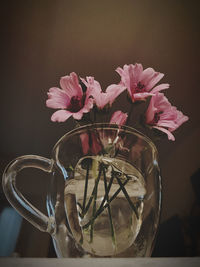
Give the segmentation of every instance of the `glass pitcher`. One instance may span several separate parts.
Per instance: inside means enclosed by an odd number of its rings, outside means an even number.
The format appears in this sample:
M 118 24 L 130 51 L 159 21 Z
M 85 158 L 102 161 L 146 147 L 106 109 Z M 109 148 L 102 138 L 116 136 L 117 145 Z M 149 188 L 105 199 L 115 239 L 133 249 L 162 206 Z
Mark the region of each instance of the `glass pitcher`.
M 64 135 L 54 146 L 51 159 L 33 155 L 28 155 L 16 158 L 7 166 L 3 175 L 3 187 L 6 197 L 14 208 L 27 220 L 40 230 L 49 233 L 52 237 L 57 257 L 138 257 L 151 256 L 159 220 L 161 199 L 161 179 L 159 170 L 157 149 L 151 140 L 141 133 L 131 127 L 106 124 L 93 124 L 77 128 Z M 29 202 L 25 198 L 16 187 L 17 174 L 24 168 L 37 168 L 49 173 L 50 181 L 50 189 L 46 199 L 48 217 L 41 212 Z

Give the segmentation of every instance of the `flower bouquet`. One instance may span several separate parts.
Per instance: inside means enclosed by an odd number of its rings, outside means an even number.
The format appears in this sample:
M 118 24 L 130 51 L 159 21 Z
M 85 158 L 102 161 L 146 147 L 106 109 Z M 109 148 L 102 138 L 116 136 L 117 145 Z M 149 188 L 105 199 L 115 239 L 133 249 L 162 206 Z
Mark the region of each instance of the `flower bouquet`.
M 172 141 L 176 140 L 173 133 L 181 124 L 188 120 L 188 117 L 171 104 L 161 91 L 168 89 L 169 85 L 165 83 L 157 85 L 164 75 L 149 68 L 143 70 L 142 64 L 130 64 L 116 70 L 121 78 L 120 83 L 109 85 L 104 92 L 96 80 L 92 77 L 80 78 L 73 72 L 68 76 L 61 77 L 60 88 L 54 87 L 49 89 L 46 106 L 57 110 L 50 119 L 55 122 L 64 122 L 70 119 L 75 121 L 75 128 L 64 135 L 54 146 L 51 159 L 35 155 L 27 155 L 16 158 L 5 169 L 2 182 L 5 195 L 12 205 L 27 220 L 40 230 L 51 234 L 56 252 L 59 257 L 127 257 L 150 256 L 152 251 L 159 221 L 161 198 L 161 181 L 157 150 L 151 139 L 165 137 Z M 36 168 L 51 174 L 50 185 L 47 196 L 47 216 L 40 211 L 25 198 L 17 187 L 17 175 L 23 168 Z M 120 110 L 117 105 L 117 99 L 121 106 Z M 139 108 L 139 116 L 136 114 Z
M 175 141 L 173 132 L 189 118 L 185 115 L 169 102 L 167 98 L 161 91 L 168 89 L 170 84 L 164 83 L 158 85 L 164 74 L 157 72 L 152 68 L 143 69 L 141 64 L 131 64 L 115 69 L 121 79 L 118 84 L 111 84 L 104 91 L 101 87 L 100 83 L 90 76 L 85 78 L 78 77 L 73 71 L 69 76 L 65 76 L 60 79 L 60 88 L 54 87 L 49 89 L 46 105 L 50 108 L 58 109 L 51 117 L 52 122 L 64 122 L 71 118 L 76 122 L 75 126 L 85 130 L 80 130 L 79 138 L 81 145 L 81 156 L 75 164 L 67 164 L 67 170 L 65 190 L 65 210 L 68 222 L 68 231 L 79 247 L 91 255 L 102 256 L 124 255 L 123 252 L 130 253 L 134 243 L 141 246 L 134 255 L 139 256 L 150 255 L 143 250 L 151 250 L 152 240 L 150 245 L 144 245 L 144 231 L 148 232 L 143 224 L 148 209 L 144 208 L 148 199 L 150 206 L 157 206 L 151 219 L 156 226 L 158 222 L 160 204 L 159 191 L 156 199 L 151 202 L 152 194 L 156 195 L 154 190 L 160 190 L 160 186 L 156 181 L 149 183 L 153 176 L 158 178 L 155 169 L 157 158 L 151 155 L 156 153 L 156 149 L 149 139 L 142 135 L 138 130 L 149 134 L 151 138 L 155 138 L 167 136 L 169 140 Z M 127 102 L 125 106 L 126 111 L 117 109 L 113 112 L 113 107 L 123 94 Z M 144 107 L 135 124 L 133 124 L 134 110 L 138 108 L 138 104 Z M 155 235 L 155 230 L 152 225 L 151 233 L 152 239 Z M 130 128 L 134 128 L 134 138 L 130 133 Z
M 56 87 L 50 88 L 48 94 L 48 99 L 46 102 L 47 107 L 59 110 L 54 113 L 50 119 L 54 122 L 64 122 L 71 117 L 76 121 L 87 123 L 96 123 L 96 114 L 101 112 L 103 109 L 107 114 L 113 103 L 122 92 L 127 91 L 130 104 L 130 110 L 129 115 L 120 110 L 116 111 L 111 115 L 110 123 L 115 123 L 122 126 L 128 122 L 135 104 L 139 102 L 140 103 L 150 98 L 150 102 L 145 114 L 143 114 L 143 120 L 139 120 L 143 127 L 147 127 L 152 129 L 156 129 L 166 134 L 169 140 L 176 140 L 172 133 L 189 118 L 185 115 L 174 106 L 172 106 L 164 94 L 159 92 L 169 88 L 169 84 L 166 83 L 157 85 L 158 82 L 163 78 L 164 74 L 157 72 L 152 68 L 148 68 L 144 70 L 142 64 L 136 64 L 124 65 L 123 69 L 119 67 L 116 70 L 122 80 L 117 84 L 113 84 L 107 87 L 105 91 L 102 90 L 100 83 L 90 76 L 85 79 L 78 77 L 76 73 L 72 72 L 69 76 L 65 76 L 60 79 L 60 83 L 61 89 Z M 93 114 L 93 120 L 90 118 Z

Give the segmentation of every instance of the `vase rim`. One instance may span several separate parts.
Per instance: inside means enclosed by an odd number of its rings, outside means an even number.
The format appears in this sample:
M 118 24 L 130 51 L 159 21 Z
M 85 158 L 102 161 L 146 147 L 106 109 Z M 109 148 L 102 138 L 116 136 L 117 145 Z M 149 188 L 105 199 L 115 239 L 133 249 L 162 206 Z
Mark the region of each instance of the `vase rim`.
M 73 129 L 64 134 L 56 143 L 53 148 L 53 151 L 56 151 L 55 150 L 62 141 L 68 137 L 73 136 L 73 134 L 88 128 L 90 129 L 95 128 L 103 128 L 120 129 L 126 131 L 128 131 L 137 135 L 140 137 L 141 137 L 157 152 L 158 152 L 156 147 L 152 140 L 147 136 L 146 135 L 135 128 L 127 125 L 120 126 L 116 124 L 107 123 L 103 122 L 104 123 L 96 123 L 86 124 Z

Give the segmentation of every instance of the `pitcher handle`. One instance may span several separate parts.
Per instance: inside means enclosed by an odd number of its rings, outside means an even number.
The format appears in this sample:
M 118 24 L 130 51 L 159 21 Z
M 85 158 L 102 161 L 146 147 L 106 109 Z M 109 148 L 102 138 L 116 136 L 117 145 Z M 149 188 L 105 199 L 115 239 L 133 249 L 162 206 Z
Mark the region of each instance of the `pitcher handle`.
M 16 187 L 16 179 L 17 175 L 22 169 L 27 168 L 37 168 L 49 173 L 52 172 L 52 167 L 53 163 L 52 160 L 48 159 L 44 157 L 33 155 L 22 156 L 17 158 L 10 162 L 10 163 L 6 168 L 3 175 L 2 183 L 4 192 L 8 200 L 13 207 L 27 220 L 37 228 L 41 231 L 50 233 L 51 235 L 55 229 L 55 221 L 53 216 L 48 217 L 32 205 L 21 193 Z

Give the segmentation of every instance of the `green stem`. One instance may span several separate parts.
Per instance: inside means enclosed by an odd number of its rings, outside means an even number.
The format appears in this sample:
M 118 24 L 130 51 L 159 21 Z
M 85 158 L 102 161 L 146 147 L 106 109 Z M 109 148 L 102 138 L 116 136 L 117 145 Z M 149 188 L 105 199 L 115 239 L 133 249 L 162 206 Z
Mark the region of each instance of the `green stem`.
M 132 102 L 130 108 L 130 109 L 128 113 L 129 114 L 126 122 L 126 125 L 128 125 L 130 121 L 133 109 L 134 106 Z
M 96 212 L 96 206 L 97 192 L 99 181 L 101 175 L 102 169 L 102 164 L 100 164 L 99 174 L 96 180 L 94 188 L 93 199 L 93 204 L 92 217 L 94 217 Z M 92 243 L 93 239 L 93 234 L 94 224 L 94 220 L 93 220 L 91 225 L 90 232 L 90 243 Z
M 113 173 L 112 172 L 111 178 L 108 185 L 107 190 L 108 194 L 109 194 L 113 181 L 114 177 Z M 106 195 L 105 195 L 102 201 L 100 206 L 99 207 L 97 212 L 102 209 L 103 206 L 106 200 Z
M 105 190 L 105 194 L 108 205 L 108 212 L 110 224 L 111 230 L 112 241 L 114 245 L 115 247 L 116 245 L 116 241 L 114 229 L 112 218 L 112 216 L 109 200 L 109 195 L 108 190 L 106 177 L 105 168 L 103 167 L 104 183 Z
M 97 108 L 95 106 L 93 110 L 94 119 L 94 123 L 96 123 L 96 112 Z
M 86 177 L 85 181 L 84 194 L 83 205 L 82 212 L 84 213 L 86 202 L 87 194 L 88 184 L 89 170 L 90 165 L 88 161 L 87 162 L 87 166 Z
M 93 241 L 93 235 L 94 223 L 94 219 L 93 221 L 90 228 L 90 243 L 94 242 Z M 93 208 L 92 215 L 93 217 L 96 211 L 96 194 L 95 194 L 93 202 Z
M 109 200 L 109 203 L 105 203 L 107 204 L 103 206 L 103 205 L 105 201 L 103 200 L 101 204 L 101 205 L 97 211 L 95 215 L 88 223 L 83 226 L 83 229 L 87 228 L 90 224 L 91 226 L 92 221 L 96 219 L 108 206 L 109 204 L 110 203 L 115 199 L 120 192 L 121 190 L 121 188 L 119 188 L 115 193 Z M 125 186 L 129 180 L 129 177 L 123 184 L 123 186 Z M 114 178 L 114 175 L 113 176 Z
M 82 211 L 83 208 L 80 202 L 77 202 L 77 204 L 80 208 Z
M 94 187 L 92 193 L 86 206 L 84 212 L 82 212 L 81 217 L 83 218 L 85 214 L 86 214 L 89 209 L 95 193 L 95 191 L 98 185 L 102 170 L 101 168 L 101 164 L 100 166 L 99 173 L 97 179 L 96 179 Z
M 139 218 L 138 212 L 137 210 L 130 198 L 125 188 L 120 179 L 120 177 L 119 179 L 117 175 L 115 176 L 117 180 L 119 185 L 120 185 L 120 187 L 124 194 L 131 207 L 135 213 L 138 220 Z

